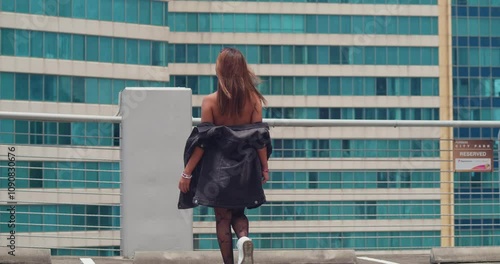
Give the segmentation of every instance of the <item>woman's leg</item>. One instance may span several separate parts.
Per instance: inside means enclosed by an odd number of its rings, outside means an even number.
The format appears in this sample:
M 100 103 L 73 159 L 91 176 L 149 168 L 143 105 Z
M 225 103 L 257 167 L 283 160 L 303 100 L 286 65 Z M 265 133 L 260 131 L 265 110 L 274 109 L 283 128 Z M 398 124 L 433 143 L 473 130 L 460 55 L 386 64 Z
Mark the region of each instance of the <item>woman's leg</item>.
M 220 208 L 215 208 L 216 226 L 216 231 L 219 245 L 223 260 L 224 260 L 224 264 L 234 264 L 233 250 L 231 228 L 232 216 L 232 212 L 230 209 Z
M 235 233 L 237 234 L 238 239 L 244 236 L 248 237 L 249 230 L 249 226 L 248 219 L 244 213 L 245 208 L 241 208 L 243 209 L 233 209 L 232 212 L 232 217 L 231 224 Z

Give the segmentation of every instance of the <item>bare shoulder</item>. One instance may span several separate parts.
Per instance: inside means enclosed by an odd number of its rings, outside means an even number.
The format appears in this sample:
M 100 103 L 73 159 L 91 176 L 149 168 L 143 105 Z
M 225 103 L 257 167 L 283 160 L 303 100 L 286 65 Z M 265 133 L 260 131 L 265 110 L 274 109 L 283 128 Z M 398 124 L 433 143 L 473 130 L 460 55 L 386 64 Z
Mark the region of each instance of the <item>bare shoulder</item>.
M 216 104 L 216 97 L 211 94 L 210 95 L 204 96 L 202 100 L 201 109 L 201 118 L 202 122 L 208 122 L 213 123 L 214 121 L 213 111 Z
M 217 99 L 216 97 L 216 93 L 212 93 L 212 94 L 207 95 L 203 97 L 202 102 L 203 105 L 208 106 L 213 106 L 215 103 Z
M 256 107 L 261 107 L 262 105 L 262 103 L 260 97 L 256 94 L 254 94 L 252 98 L 252 104 Z

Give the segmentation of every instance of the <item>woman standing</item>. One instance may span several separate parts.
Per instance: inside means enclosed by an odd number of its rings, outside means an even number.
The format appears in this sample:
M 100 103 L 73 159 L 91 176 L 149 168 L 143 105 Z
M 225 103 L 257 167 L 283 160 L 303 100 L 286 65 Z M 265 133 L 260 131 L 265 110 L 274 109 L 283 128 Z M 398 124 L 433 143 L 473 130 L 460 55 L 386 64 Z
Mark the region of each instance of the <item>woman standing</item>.
M 249 236 L 249 226 L 248 219 L 245 214 L 245 208 L 256 208 L 266 202 L 262 185 L 269 180 L 268 161 L 272 151 L 268 125 L 262 122 L 262 105 L 266 103 L 265 99 L 256 88 L 259 80 L 248 67 L 245 58 L 238 50 L 231 48 L 224 48 L 219 55 L 216 64 L 216 72 L 218 79 L 217 91 L 203 98 L 201 109 L 201 124 L 195 127 L 187 141 L 184 156 L 185 167 L 179 182 L 180 195 L 178 208 L 183 209 L 193 208 L 198 205 L 213 207 L 215 211 L 217 237 L 221 254 L 225 264 L 233 264 L 233 251 L 231 226 L 238 238 L 239 263 L 253 263 L 253 243 Z

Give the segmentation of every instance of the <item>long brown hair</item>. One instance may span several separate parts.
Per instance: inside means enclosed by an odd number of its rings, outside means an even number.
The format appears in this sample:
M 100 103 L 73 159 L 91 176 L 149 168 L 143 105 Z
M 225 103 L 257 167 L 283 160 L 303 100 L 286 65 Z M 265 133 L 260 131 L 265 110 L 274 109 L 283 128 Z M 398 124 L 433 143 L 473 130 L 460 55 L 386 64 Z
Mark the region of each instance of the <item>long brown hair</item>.
M 256 87 L 261 81 L 249 68 L 243 55 L 239 50 L 232 48 L 224 48 L 220 53 L 216 62 L 216 74 L 218 78 L 217 93 L 217 99 L 221 115 L 235 116 L 233 115 L 241 116 L 245 104 L 252 101 L 253 96 L 257 96 L 262 103 L 266 105 L 266 100 L 258 90 Z

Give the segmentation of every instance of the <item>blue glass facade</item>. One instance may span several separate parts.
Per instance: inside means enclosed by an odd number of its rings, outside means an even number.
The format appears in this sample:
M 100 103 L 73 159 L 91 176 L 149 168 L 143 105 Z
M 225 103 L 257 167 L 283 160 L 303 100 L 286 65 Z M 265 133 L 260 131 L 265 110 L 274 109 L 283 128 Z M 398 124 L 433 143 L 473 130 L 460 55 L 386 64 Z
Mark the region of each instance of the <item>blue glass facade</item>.
M 430 96 L 439 96 L 439 78 L 427 77 L 331 77 L 299 76 L 259 76 L 263 82 L 258 86 L 261 93 L 265 95 L 305 95 L 328 96 Z M 194 94 L 205 95 L 214 92 L 217 88 L 217 77 L 205 75 L 203 76 L 171 75 L 170 84 L 175 87 L 190 87 Z
M 312 119 L 342 119 L 387 120 L 439 120 L 439 108 L 384 108 L 380 107 L 364 108 L 325 108 L 303 107 L 287 107 L 283 108 L 275 107 L 270 107 L 263 110 L 263 118 Z M 193 107 L 193 117 L 201 117 L 201 107 Z
M 42 0 L 0 0 L 0 11 L 22 13 L 38 15 L 54 16 L 70 18 L 94 20 L 159 26 L 168 26 L 168 2 L 164 1 L 146 0 L 66 0 L 62 1 Z
M 5 56 L 30 57 L 35 58 L 57 59 L 109 63 L 115 63 L 156 66 L 167 66 L 168 59 L 166 50 L 168 45 L 166 42 L 134 39 L 117 38 L 100 36 L 60 33 L 25 30 L 4 28 L 0 28 L 0 55 Z
M 37 145 L 43 145 L 54 146 L 58 145 L 87 146 L 119 146 L 119 135 L 120 129 L 118 124 L 89 122 L 45 122 L 35 121 L 13 120 L 0 120 L 0 144 Z
M 22 100 L 48 102 L 64 102 L 79 103 L 102 104 L 118 104 L 118 94 L 126 87 L 167 87 L 169 82 L 164 82 L 141 80 L 98 78 L 72 76 L 68 76 L 37 74 L 31 74 L 8 72 L 0 72 L 0 100 Z
M 375 219 L 440 219 L 440 200 L 425 200 L 411 201 L 413 200 L 393 201 L 375 200 L 373 201 L 324 201 L 278 202 L 269 202 L 262 206 L 254 210 L 249 210 L 247 216 L 250 221 L 290 221 L 319 220 L 352 220 Z M 213 209 L 203 212 L 204 210 L 197 207 L 194 211 L 194 221 L 215 221 L 215 217 Z
M 221 44 L 170 44 L 168 47 L 168 53 L 169 63 L 215 63 L 217 57 L 221 49 L 225 47 L 233 47 L 239 49 L 247 59 L 248 63 L 253 64 L 290 64 L 333 65 L 438 65 L 438 47 L 410 47 L 384 46 L 380 47 L 376 46 L 315 46 L 293 45 L 243 45 Z
M 439 188 L 439 181 L 440 175 L 438 170 L 365 170 L 367 171 L 357 170 L 327 171 L 312 171 L 297 170 L 293 171 L 273 171 L 269 173 L 272 181 L 269 185 L 265 186 L 266 189 L 272 189 L 276 190 L 287 189 L 385 189 L 389 188 L 393 189 L 408 188 Z
M 50 204 L 42 205 L 16 205 L 16 232 L 47 232 L 70 231 L 112 230 L 119 230 L 120 224 L 120 206 L 86 205 L 60 204 L 56 205 Z M 10 214 L 4 213 L 0 217 L 2 222 L 8 222 Z M 7 225 L 1 225 L 0 232 L 9 232 L 10 230 Z M 7 211 L 8 206 L 0 206 L 0 210 L 3 212 Z
M 293 3 L 291 2 L 302 3 L 320 3 L 353 4 L 387 4 L 420 5 L 436 5 L 438 0 L 235 0 L 238 1 L 261 2 L 288 2 Z M 221 0 L 224 1 L 235 1 L 233 0 Z M 210 0 L 200 0 L 203 1 L 212 1 Z M 491 1 L 497 1 L 493 0 Z
M 120 167 L 118 162 L 74 162 L 52 161 L 16 161 L 16 188 L 98 188 L 103 189 L 120 188 Z M 1 175 L 0 188 L 8 189 L 8 184 L 4 175 L 8 175 L 8 161 L 0 161 L 0 169 Z
M 172 13 L 169 17 L 169 25 L 171 31 L 192 32 L 220 32 L 251 33 L 295 33 L 302 34 L 306 33 L 321 34 L 387 34 L 410 35 L 437 35 L 437 17 L 397 16 L 372 16 L 306 15 L 274 14 L 239 14 L 225 13 L 221 14 L 211 13 Z
M 262 111 L 265 118 L 283 118 L 300 119 L 304 118 L 311 119 L 354 119 L 377 120 L 439 120 L 439 112 L 437 108 L 374 108 L 299 108 L 301 107 L 293 108 L 290 107 L 286 108 L 268 108 Z
M 358 250 L 389 250 L 394 248 L 407 249 L 415 249 L 440 247 L 440 231 L 395 231 L 393 232 L 323 232 L 281 233 L 255 233 L 251 236 L 256 248 L 275 249 L 325 249 L 354 248 Z M 219 248 L 215 234 L 194 234 L 195 244 L 195 248 L 215 250 Z M 232 244 L 236 244 L 236 239 Z
M 100 247 L 79 247 L 78 249 L 70 248 L 63 248 L 51 249 L 51 256 L 65 256 L 69 255 L 78 256 L 103 256 L 107 257 L 112 256 L 120 256 L 120 246 L 104 246 Z
M 371 139 L 352 139 L 344 138 L 342 139 L 285 139 L 273 139 L 273 144 L 274 150 L 271 157 L 278 158 L 297 158 L 301 157 L 314 158 L 326 157 L 333 158 L 353 158 L 357 157 L 370 158 L 389 158 L 430 157 L 439 157 L 439 140 L 423 140 L 419 139 L 403 140 Z
M 453 26 L 453 91 L 454 99 L 453 103 L 455 120 L 500 120 L 500 26 L 500 1 L 468 1 L 452 0 Z M 498 145 L 497 136 L 500 129 L 488 128 L 461 128 L 453 130 L 455 139 L 495 139 L 495 161 L 493 173 L 455 173 L 455 245 L 460 246 L 483 246 L 500 245 L 500 235 L 499 184 L 498 160 L 497 153 Z

